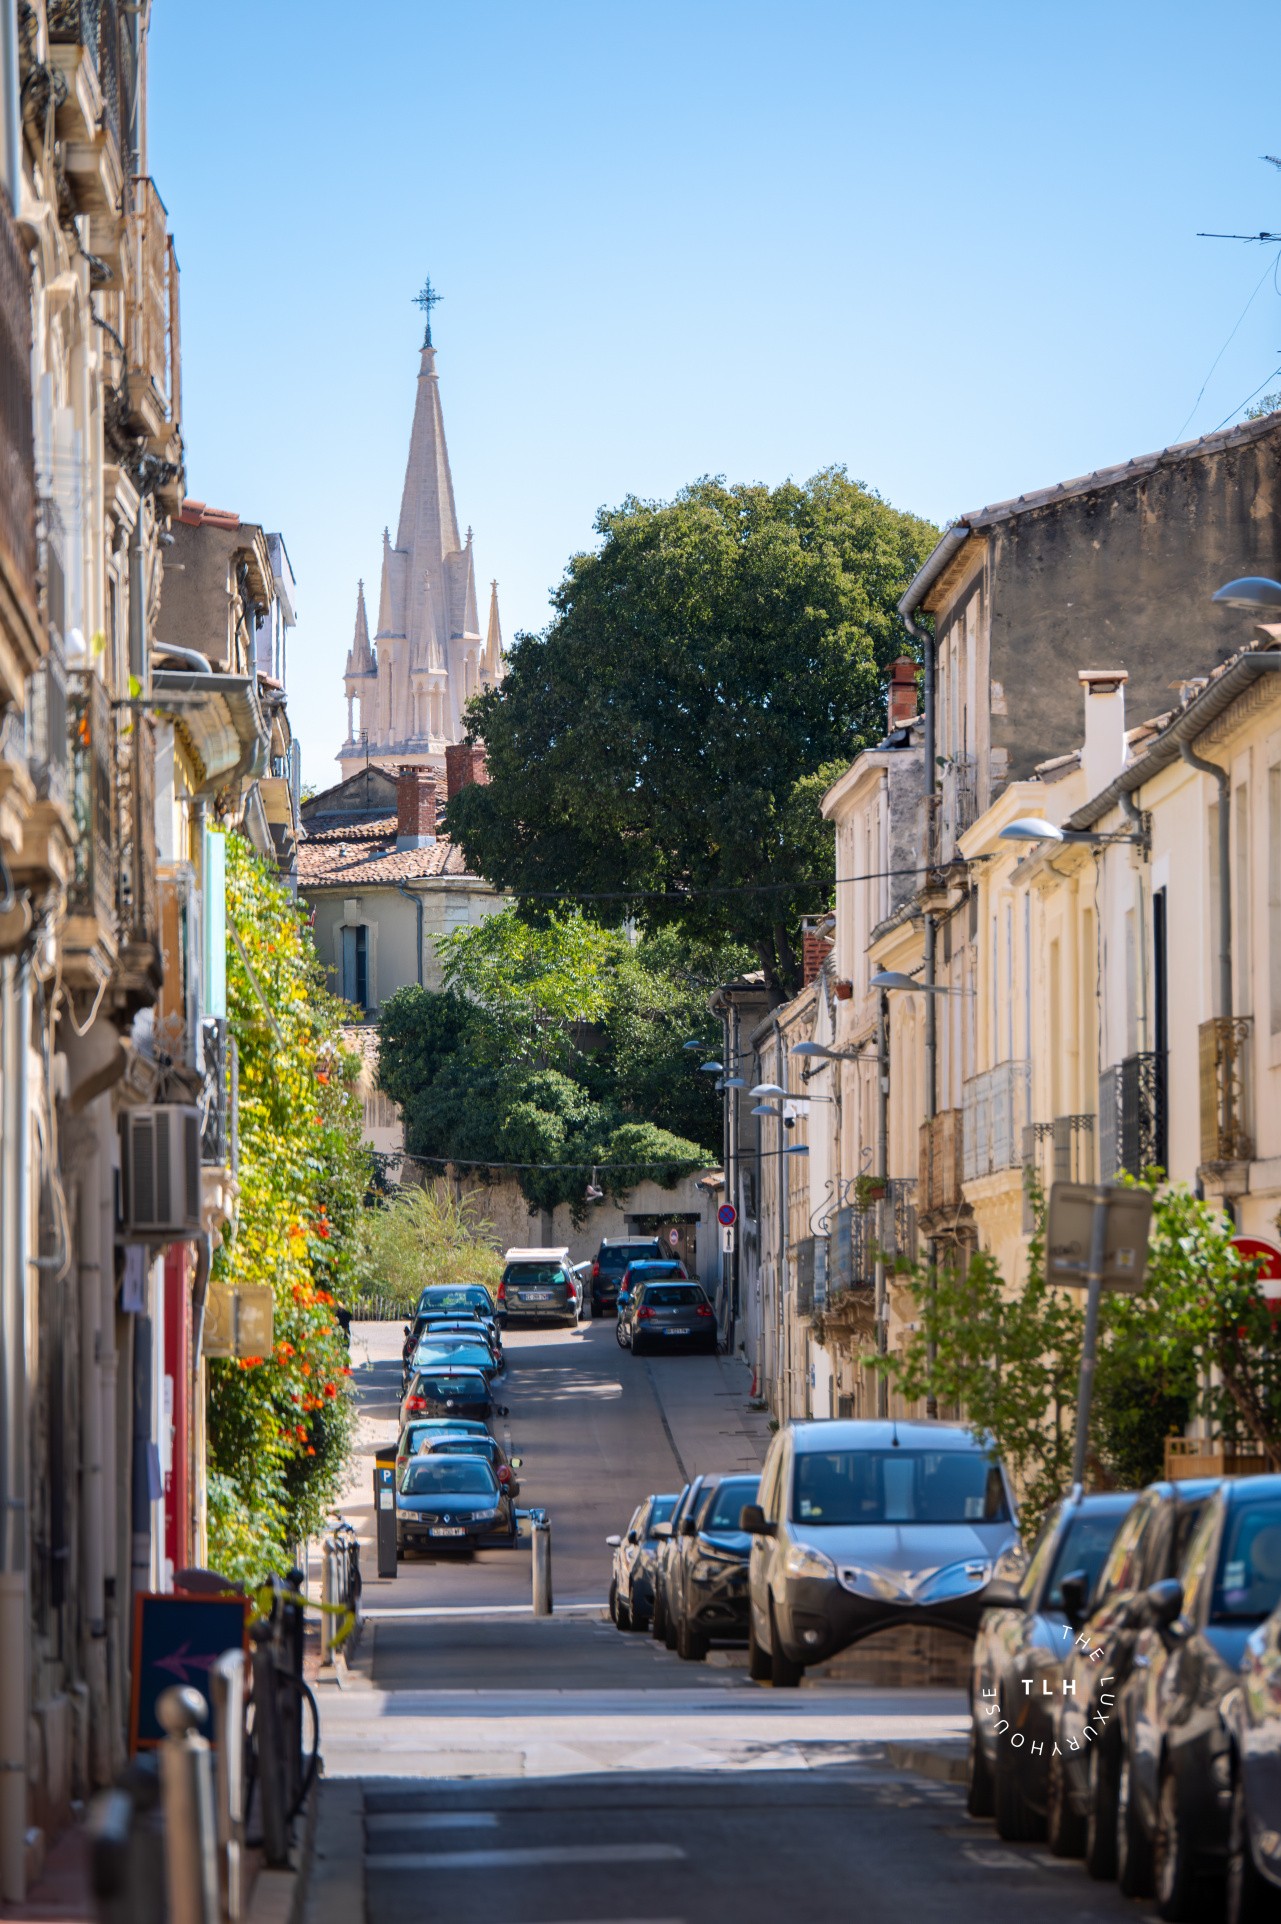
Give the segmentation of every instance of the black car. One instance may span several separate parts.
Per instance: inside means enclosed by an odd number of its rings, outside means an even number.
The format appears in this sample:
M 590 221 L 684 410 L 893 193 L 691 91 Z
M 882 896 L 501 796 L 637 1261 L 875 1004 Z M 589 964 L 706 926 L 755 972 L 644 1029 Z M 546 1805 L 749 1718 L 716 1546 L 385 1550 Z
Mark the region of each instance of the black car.
M 1061 1502 L 1045 1521 L 1021 1579 L 1008 1585 L 1008 1599 L 984 1611 L 973 1649 L 969 1783 L 969 1809 L 976 1816 L 994 1811 L 999 1834 L 1007 1840 L 1024 1840 L 1044 1833 L 1054 1707 L 1062 1691 L 1064 1669 L 1091 1591 L 1124 1518 L 1137 1501 L 1136 1493 L 1073 1496 Z M 1076 1580 L 1065 1593 L 1065 1581 Z
M 479 1434 L 473 1431 L 447 1431 L 424 1434 L 417 1443 L 410 1462 L 437 1456 L 477 1456 L 488 1463 L 505 1494 L 514 1499 L 520 1494 L 520 1484 L 516 1474 L 524 1460 L 518 1455 L 508 1457 L 502 1445 L 488 1433 Z
M 747 1474 L 704 1478 L 697 1502 L 687 1509 L 671 1548 L 666 1571 L 666 1605 L 678 1655 L 686 1661 L 703 1661 L 713 1638 L 746 1641 L 749 1617 L 749 1570 L 752 1537 L 741 1529 L 741 1510 L 758 1499 L 759 1476 Z
M 676 1494 L 661 1493 L 649 1496 L 636 1509 L 624 1534 L 606 1539 L 614 1554 L 609 1596 L 610 1616 L 619 1629 L 641 1631 L 648 1628 L 653 1609 L 654 1595 L 654 1561 L 659 1542 L 657 1526 L 668 1522 L 678 1499 Z
M 408 1548 L 447 1547 L 473 1549 L 480 1544 L 497 1542 L 509 1547 L 517 1541 L 517 1524 L 513 1500 L 500 1484 L 491 1466 L 476 1455 L 431 1456 L 413 1458 L 404 1471 L 396 1498 L 396 1539 L 398 1560 Z
M 1131 1894 L 1141 1894 L 1150 1882 L 1161 1917 L 1177 1920 L 1193 1914 L 1200 1876 L 1222 1876 L 1227 1867 L 1234 1745 L 1223 1710 L 1238 1684 L 1251 1635 L 1281 1602 L 1281 1474 L 1225 1481 L 1208 1501 L 1190 1543 L 1182 1578 L 1155 1584 L 1147 1594 L 1151 1626 L 1141 1634 L 1118 1706 L 1122 1744 L 1118 1789 L 1118 1879 Z
M 1225 1712 L 1233 1744 L 1232 1795 L 1228 1843 L 1226 1924 L 1260 1924 L 1281 1914 L 1281 1604 L 1248 1639 L 1239 1685 L 1226 1702 Z
M 1084 1855 L 1087 1869 L 1096 1879 L 1116 1876 L 1116 1791 L 1120 1760 L 1119 1725 L 1114 1714 L 1119 1691 L 1129 1675 L 1135 1646 L 1148 1618 L 1147 1591 L 1152 1584 L 1180 1574 L 1192 1532 L 1219 1479 L 1198 1479 L 1149 1485 L 1123 1522 L 1099 1577 L 1090 1613 L 1073 1643 L 1063 1673 L 1063 1688 L 1055 1704 L 1047 1815 L 1050 1847 L 1057 1855 Z
M 591 1266 L 589 1282 L 592 1315 L 597 1318 L 615 1305 L 624 1272 L 631 1262 L 662 1259 L 662 1247 L 657 1238 L 644 1239 L 603 1239 Z
M 482 1371 L 477 1369 L 434 1367 L 414 1373 L 401 1406 L 400 1418 L 402 1427 L 414 1417 L 460 1417 L 487 1422 L 492 1416 L 508 1414 L 507 1407 L 494 1401 L 490 1385 Z
M 648 1264 L 630 1266 L 625 1279 L 629 1286 L 620 1291 L 616 1335 L 621 1347 L 630 1348 L 634 1356 L 652 1348 L 667 1349 L 690 1345 L 716 1353 L 719 1339 L 715 1311 L 699 1283 L 683 1279 L 683 1269 L 678 1265 Z M 675 1269 L 676 1275 L 669 1276 L 660 1273 Z M 639 1274 L 640 1282 L 631 1282 Z

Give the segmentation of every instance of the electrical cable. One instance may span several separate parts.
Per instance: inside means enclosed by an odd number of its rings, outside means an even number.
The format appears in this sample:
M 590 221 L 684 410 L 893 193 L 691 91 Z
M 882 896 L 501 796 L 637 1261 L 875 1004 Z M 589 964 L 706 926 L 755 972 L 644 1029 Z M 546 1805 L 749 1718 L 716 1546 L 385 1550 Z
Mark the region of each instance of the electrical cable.
M 1215 433 L 1225 426 L 1244 408 L 1274 379 L 1281 374 L 1281 365 L 1271 371 L 1249 396 L 1234 408 L 1210 433 Z
M 1281 261 L 1281 249 L 1279 249 L 1273 263 L 1265 268 L 1240 315 L 1216 356 L 1186 417 L 1174 437 L 1175 444 L 1179 441 L 1184 431 L 1194 416 L 1209 383 L 1223 356 L 1242 324 L 1269 273 L 1273 273 L 1274 283 L 1278 265 Z
M 610 1164 L 602 1162 L 506 1162 L 489 1158 L 471 1159 L 449 1156 L 424 1156 L 401 1151 L 400 1161 L 431 1166 L 537 1172 L 542 1171 L 571 1172 L 661 1170 L 687 1166 L 692 1174 L 694 1170 L 712 1171 L 722 1169 L 722 1162 L 689 1163 L 676 1156 L 659 1159 L 638 1159 Z M 793 1154 L 792 1149 L 760 1152 L 766 1155 Z
M 497 893 L 509 894 L 516 900 L 546 900 L 557 902 L 624 901 L 646 899 L 665 899 L 691 901 L 701 897 L 769 893 L 786 893 L 809 889 L 830 890 L 868 881 L 930 874 L 939 868 L 938 863 L 887 869 L 844 877 L 787 880 L 783 882 L 693 885 L 687 888 L 665 889 L 632 888 L 607 891 L 586 891 L 571 889 L 528 889 L 495 883 Z M 990 858 L 984 856 L 955 858 L 968 866 Z

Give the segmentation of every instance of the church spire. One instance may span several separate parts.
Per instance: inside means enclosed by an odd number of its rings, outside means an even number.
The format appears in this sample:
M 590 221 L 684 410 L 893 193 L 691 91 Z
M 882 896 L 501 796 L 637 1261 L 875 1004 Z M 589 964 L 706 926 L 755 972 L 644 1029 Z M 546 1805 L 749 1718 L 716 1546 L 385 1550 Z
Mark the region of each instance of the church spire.
M 348 678 L 376 673 L 376 663 L 370 641 L 363 583 L 362 579 L 358 584 L 358 593 L 353 641 L 347 659 L 346 674 Z
M 501 673 L 502 653 L 502 637 L 497 594 L 498 583 L 496 578 L 491 581 L 491 593 L 485 652 L 485 673 L 490 680 L 496 680 Z

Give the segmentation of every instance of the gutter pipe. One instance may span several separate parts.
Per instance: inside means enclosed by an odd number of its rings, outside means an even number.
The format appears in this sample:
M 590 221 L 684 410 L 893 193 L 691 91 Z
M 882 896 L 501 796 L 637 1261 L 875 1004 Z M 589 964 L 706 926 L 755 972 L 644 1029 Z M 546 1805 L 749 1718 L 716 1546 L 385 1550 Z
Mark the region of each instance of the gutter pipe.
M 0 959 L 0 1644 L 6 1668 L 5 1686 L 0 1691 L 0 1900 L 21 1904 L 26 1894 L 27 1770 L 29 1659 L 27 1455 L 27 1303 L 29 1244 L 30 1139 L 28 1072 L 30 1037 L 30 953 L 24 949 L 20 959 Z
M 1190 767 L 1213 778 L 1218 788 L 1219 902 L 1218 958 L 1220 1014 L 1227 1019 L 1231 1019 L 1233 1006 L 1232 985 L 1230 834 L 1230 778 L 1227 770 L 1195 753 L 1187 740 L 1179 740 L 1180 756 Z
M 421 894 L 412 890 L 405 884 L 398 882 L 394 885 L 399 892 L 413 903 L 416 914 L 417 936 L 417 981 L 420 988 L 424 986 L 424 907 Z

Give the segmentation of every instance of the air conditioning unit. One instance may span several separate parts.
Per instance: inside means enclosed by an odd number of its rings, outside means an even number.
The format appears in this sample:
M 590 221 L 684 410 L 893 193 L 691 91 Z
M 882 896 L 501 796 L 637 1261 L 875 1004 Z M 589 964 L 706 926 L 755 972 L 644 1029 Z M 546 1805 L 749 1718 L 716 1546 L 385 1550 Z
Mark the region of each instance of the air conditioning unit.
M 196 1105 L 135 1106 L 122 1114 L 121 1229 L 125 1237 L 140 1240 L 182 1240 L 201 1234 L 200 1181 L 201 1117 Z

